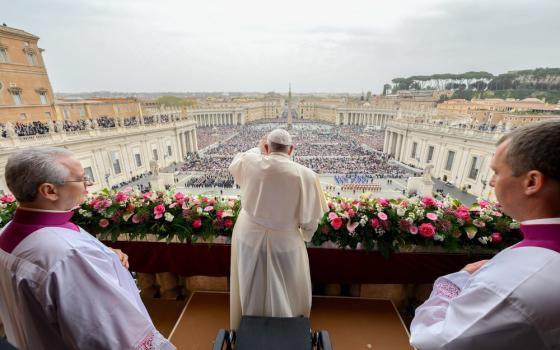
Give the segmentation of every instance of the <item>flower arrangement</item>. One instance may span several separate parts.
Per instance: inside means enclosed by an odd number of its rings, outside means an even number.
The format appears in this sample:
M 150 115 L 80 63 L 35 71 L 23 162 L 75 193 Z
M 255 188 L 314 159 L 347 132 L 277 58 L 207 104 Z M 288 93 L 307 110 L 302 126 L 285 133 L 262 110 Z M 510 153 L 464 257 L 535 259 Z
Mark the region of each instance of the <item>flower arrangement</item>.
M 468 249 L 478 246 L 501 249 L 520 240 L 517 223 L 503 213 L 499 204 L 481 200 L 469 207 L 452 198 L 415 197 L 391 199 L 370 197 L 366 194 L 357 199 L 347 199 L 339 197 L 327 197 L 329 211 L 324 215 L 312 240 L 313 245 L 329 244 L 344 248 L 373 250 L 377 249 L 386 255 L 405 246 L 441 246 L 447 250 Z M 239 198 L 221 197 L 189 196 L 181 192 L 163 191 L 140 193 L 137 189 L 127 188 L 120 191 L 103 190 L 93 195 L 75 211 L 73 222 L 102 239 L 116 240 L 120 234 L 127 233 L 129 237 L 142 239 L 148 234 L 154 234 L 161 240 L 195 241 L 199 238 L 206 240 L 219 236 L 230 236 L 240 209 Z M 15 199 L 10 195 L 2 195 L 0 199 L 0 228 L 9 221 L 16 207 Z
M 161 191 L 140 193 L 137 189 L 129 187 L 121 191 L 110 191 L 105 189 L 95 194 L 78 208 L 73 218 L 74 222 L 99 238 L 116 240 L 121 233 L 127 233 L 130 237 L 143 239 L 147 234 L 154 234 L 160 239 L 170 241 L 175 238 L 181 241 L 193 241 L 200 237 L 206 240 L 216 236 L 230 236 L 240 208 L 240 200 L 231 198 L 221 197 L 212 198 L 201 196 L 189 196 L 181 192 L 167 191 Z
M 395 251 L 404 246 L 417 245 L 438 245 L 452 251 L 460 247 L 468 249 L 477 246 L 501 249 L 520 240 L 519 225 L 511 218 L 502 213 L 499 204 L 481 200 L 468 207 L 453 198 L 445 197 L 441 200 L 430 197 L 415 197 L 391 199 L 381 198 L 372 198 L 365 195 L 357 199 L 350 200 L 337 197 L 328 198 L 329 211 L 321 220 L 318 231 L 313 238 L 313 244 L 320 245 L 327 241 L 333 241 L 338 247 L 363 248 L 367 250 L 377 249 L 386 254 Z
M 7 224 L 8 221 L 10 221 L 17 206 L 17 204 L 14 196 L 10 194 L 4 194 L 0 193 L 0 228 Z

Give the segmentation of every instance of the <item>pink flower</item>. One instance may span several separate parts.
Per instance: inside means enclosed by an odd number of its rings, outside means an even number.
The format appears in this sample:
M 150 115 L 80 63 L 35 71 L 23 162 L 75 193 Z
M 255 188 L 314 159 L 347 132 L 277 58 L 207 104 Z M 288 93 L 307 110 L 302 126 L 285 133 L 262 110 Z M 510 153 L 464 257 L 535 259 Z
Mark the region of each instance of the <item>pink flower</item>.
M 484 200 L 481 200 L 478 202 L 481 208 L 484 209 L 488 207 L 489 205 L 489 203 L 488 202 Z
M 109 226 L 109 221 L 106 219 L 104 218 L 99 220 L 98 225 L 103 228 L 105 228 Z
M 355 215 L 355 213 L 353 209 L 351 208 L 350 207 L 347 211 L 348 216 L 351 218 L 353 218 Z
M 202 225 L 202 220 L 199 218 L 195 219 L 192 223 L 192 227 L 195 229 L 197 229 L 201 227 Z
M 459 206 L 455 212 L 455 216 L 460 219 L 464 220 L 468 220 L 470 217 L 470 212 L 468 208 L 462 205 L 460 206 Z
M 332 227 L 336 230 L 338 230 L 342 227 L 343 223 L 342 219 L 337 216 L 337 217 L 333 219 L 330 223 Z
M 96 201 L 93 206 L 95 210 L 99 211 L 104 209 L 110 207 L 112 203 L 110 200 L 106 199 L 102 199 Z
M 380 219 L 384 221 L 388 219 L 386 218 L 388 218 L 386 214 L 382 212 L 379 212 L 377 215 Z
M 146 192 L 142 194 L 142 198 L 145 200 L 149 200 L 151 198 L 152 194 L 152 192 Z
M 350 234 L 353 234 L 356 228 L 358 227 L 359 223 L 360 222 L 354 222 L 348 221 L 346 227 Z
M 497 232 L 495 232 L 491 234 L 492 242 L 495 243 L 500 243 L 503 239 L 501 233 Z
M 376 218 L 372 218 L 370 221 L 371 226 L 375 229 L 377 229 L 380 225 L 379 220 Z
M 15 197 L 14 196 L 10 194 L 7 194 L 0 197 L 0 202 L 5 203 L 3 204 L 11 203 L 15 201 Z
M 212 206 L 206 206 L 204 209 L 205 212 L 209 212 L 213 210 L 215 208 Z
M 329 210 L 330 208 L 331 210 L 335 208 L 335 206 L 330 200 L 328 203 Z
M 473 219 L 473 224 L 477 227 L 481 228 L 486 226 L 485 222 L 481 220 L 477 219 L 475 219 L 474 221 Z
M 409 227 L 409 231 L 412 235 L 416 235 L 418 232 L 419 231 L 417 226 L 411 226 Z
M 234 223 L 232 219 L 228 219 L 228 218 L 223 221 L 223 223 L 225 228 L 230 228 L 234 226 Z
M 418 229 L 419 233 L 423 236 L 429 238 L 433 237 L 435 234 L 435 228 L 432 224 L 428 223 L 423 223 L 425 224 L 421 224 Z
M 429 197 L 423 197 L 420 202 L 426 206 L 435 206 L 436 203 L 433 198 Z
M 125 193 L 121 191 L 120 191 L 116 193 L 115 197 L 115 201 L 119 203 L 124 202 L 130 197 Z
M 389 202 L 386 198 L 382 197 L 381 197 L 377 199 L 377 203 L 382 206 L 385 207 L 389 206 L 390 203 Z
M 432 212 L 428 213 L 427 212 L 426 217 L 429 219 L 433 221 L 435 221 L 439 218 L 438 217 L 435 213 L 430 213 Z
M 134 224 L 137 224 L 141 222 L 142 221 L 142 217 L 136 214 L 134 214 L 131 219 Z
M 224 213 L 224 211 L 222 210 L 217 210 L 216 213 L 216 217 L 218 218 L 222 218 L 222 217 Z
M 339 217 L 338 216 L 335 212 L 330 212 L 328 215 L 328 220 L 331 221 Z
M 165 212 L 166 210 L 164 205 L 162 204 L 160 204 L 155 207 L 154 206 L 154 210 L 155 218 L 156 220 L 161 218 Z
M 174 208 L 178 205 L 180 204 L 177 202 L 173 202 L 175 203 L 171 203 L 169 206 L 170 209 Z

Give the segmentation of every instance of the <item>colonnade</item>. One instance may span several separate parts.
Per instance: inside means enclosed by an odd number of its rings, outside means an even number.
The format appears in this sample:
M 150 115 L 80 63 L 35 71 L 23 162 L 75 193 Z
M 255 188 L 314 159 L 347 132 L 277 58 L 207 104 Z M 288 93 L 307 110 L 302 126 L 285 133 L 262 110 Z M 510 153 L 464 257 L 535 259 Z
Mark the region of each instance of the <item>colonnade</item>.
M 194 113 L 192 117 L 193 117 L 196 122 L 198 127 L 202 127 L 224 125 L 239 125 L 243 124 L 243 119 L 239 113 L 227 112 L 222 113 Z

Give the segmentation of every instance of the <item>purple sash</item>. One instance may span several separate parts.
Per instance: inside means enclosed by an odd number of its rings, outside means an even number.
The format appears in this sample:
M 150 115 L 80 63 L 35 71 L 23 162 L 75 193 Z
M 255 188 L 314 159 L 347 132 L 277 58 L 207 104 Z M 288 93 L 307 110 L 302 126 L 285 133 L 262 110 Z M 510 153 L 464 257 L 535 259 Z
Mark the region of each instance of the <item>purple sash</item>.
M 79 232 L 79 227 L 69 221 L 73 215 L 73 211 L 63 212 L 52 212 L 34 211 L 17 208 L 13 218 L 0 233 L 0 248 L 10 254 L 20 242 L 35 231 L 45 227 L 52 227 L 65 228 Z
M 520 242 L 511 248 L 515 248 L 531 246 L 549 249 L 560 253 L 560 224 L 546 224 L 522 225 L 520 227 L 524 237 L 524 239 Z

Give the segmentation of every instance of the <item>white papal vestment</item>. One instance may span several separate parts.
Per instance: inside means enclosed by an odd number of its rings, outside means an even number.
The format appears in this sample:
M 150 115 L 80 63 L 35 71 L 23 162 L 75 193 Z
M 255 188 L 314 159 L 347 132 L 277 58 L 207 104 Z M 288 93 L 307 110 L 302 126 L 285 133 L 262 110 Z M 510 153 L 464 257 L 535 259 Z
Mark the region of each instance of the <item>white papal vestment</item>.
M 67 349 L 175 349 L 155 328 L 139 296 L 138 290 L 130 274 L 121 264 L 116 254 L 82 229 L 78 232 L 64 228 L 47 227 L 38 230 L 28 236 L 18 244 L 11 254 L 0 249 L 0 313 L 8 340 L 20 349 L 42 350 Z
M 308 258 L 305 241 L 310 241 L 320 220 L 328 209 L 317 175 L 311 170 L 290 160 L 288 155 L 274 152 L 269 155 L 261 155 L 257 148 L 236 155 L 228 169 L 241 189 L 241 211 L 233 231 L 231 254 L 230 299 L 230 327 L 236 330 L 242 315 L 284 317 L 309 316 L 311 305 L 311 284 Z

